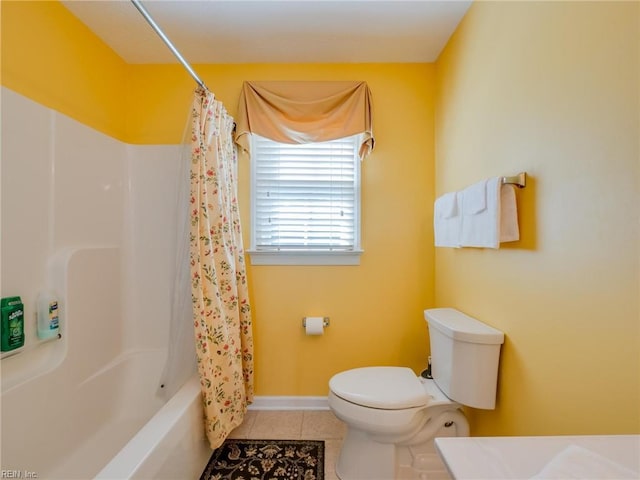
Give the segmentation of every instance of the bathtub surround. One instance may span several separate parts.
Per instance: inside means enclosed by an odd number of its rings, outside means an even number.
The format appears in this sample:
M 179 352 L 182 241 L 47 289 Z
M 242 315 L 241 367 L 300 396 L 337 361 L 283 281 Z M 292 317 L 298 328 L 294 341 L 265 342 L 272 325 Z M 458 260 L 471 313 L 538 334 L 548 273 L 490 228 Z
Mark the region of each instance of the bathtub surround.
M 63 250 L 83 246 L 120 246 L 125 232 L 125 189 L 124 180 L 128 159 L 125 145 L 3 87 L 2 92 L 2 292 L 4 297 L 18 291 L 25 305 L 25 350 L 38 344 L 36 313 L 38 293 L 49 288 L 58 289 L 61 275 L 56 272 L 57 259 L 64 257 Z M 64 341 L 47 342 L 27 356 L 21 354 L 2 362 L 2 390 L 21 382 L 22 372 L 53 369 L 65 354 L 65 320 L 61 326 Z M 121 341 L 119 320 L 105 339 L 105 345 L 111 345 L 111 340 Z M 96 349 L 96 361 L 101 363 L 100 349 Z M 61 301 L 60 310 L 64 313 L 66 307 Z M 119 302 L 113 307 L 119 312 Z
M 212 93 L 200 87 L 195 91 L 192 109 L 192 135 L 190 187 L 190 257 L 194 325 L 198 370 L 201 378 L 206 434 L 212 449 L 218 448 L 233 429 L 242 423 L 248 404 L 253 400 L 253 338 L 247 278 L 237 197 L 237 151 L 233 139 L 234 121 L 220 101 L 215 100 Z
M 35 471 L 41 479 L 90 479 L 158 412 L 167 423 L 155 428 L 146 449 L 138 448 L 136 465 L 152 454 L 154 445 L 169 445 L 160 458 L 180 449 L 170 443 L 178 439 L 190 448 L 185 456 L 200 474 L 210 454 L 202 429 L 192 427 L 203 423 L 198 381 L 192 400 L 197 407 L 196 413 L 173 402 L 168 411 L 160 410 L 166 400 L 156 395 L 169 341 L 168 325 L 172 238 L 167 232 L 173 230 L 178 146 L 128 146 L 2 87 L 2 290 L 20 292 L 25 304 L 25 342 L 29 350 L 2 360 L 2 468 Z M 35 313 L 38 292 L 49 283 L 60 296 L 62 339 L 39 343 Z M 157 433 L 162 430 L 177 432 L 168 440 Z M 144 468 L 156 470 L 164 464 L 158 461 Z

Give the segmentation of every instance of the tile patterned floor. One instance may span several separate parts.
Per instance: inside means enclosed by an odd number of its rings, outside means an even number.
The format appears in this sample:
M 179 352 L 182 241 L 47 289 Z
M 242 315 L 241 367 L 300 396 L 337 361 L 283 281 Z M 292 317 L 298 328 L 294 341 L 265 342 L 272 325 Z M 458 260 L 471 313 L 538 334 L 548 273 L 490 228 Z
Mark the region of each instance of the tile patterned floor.
M 325 480 L 338 480 L 335 471 L 335 464 L 346 430 L 344 423 L 337 419 L 331 411 L 322 410 L 271 411 L 267 410 L 249 410 L 243 423 L 230 434 L 229 438 L 252 439 L 290 439 L 325 440 Z

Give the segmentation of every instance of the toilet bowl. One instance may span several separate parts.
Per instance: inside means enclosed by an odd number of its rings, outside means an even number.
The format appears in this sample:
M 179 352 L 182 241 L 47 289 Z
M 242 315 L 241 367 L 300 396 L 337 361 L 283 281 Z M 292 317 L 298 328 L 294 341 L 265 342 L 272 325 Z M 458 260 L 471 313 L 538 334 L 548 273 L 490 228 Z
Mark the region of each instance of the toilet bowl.
M 347 430 L 335 469 L 337 476 L 342 480 L 388 480 L 404 478 L 447 478 L 446 470 L 436 453 L 433 441 L 436 437 L 469 435 L 468 423 L 461 409 L 463 405 L 489 409 L 494 408 L 499 350 L 504 338 L 503 333 L 453 309 L 433 309 L 424 311 L 430 330 L 433 380 L 419 377 L 410 368 L 393 366 L 378 366 L 353 369 L 338 373 L 330 379 L 328 400 L 330 409 L 346 424 Z
M 342 372 L 331 378 L 328 402 L 334 414 L 348 426 L 347 432 L 336 467 L 336 474 L 343 480 L 360 479 L 377 480 L 397 478 L 396 471 L 400 466 L 410 467 L 432 476 L 445 474 L 445 468 L 438 458 L 432 440 L 437 436 L 468 436 L 469 429 L 467 421 L 460 409 L 461 405 L 447 398 L 438 388 L 433 380 L 417 377 L 411 369 L 402 367 L 366 367 Z

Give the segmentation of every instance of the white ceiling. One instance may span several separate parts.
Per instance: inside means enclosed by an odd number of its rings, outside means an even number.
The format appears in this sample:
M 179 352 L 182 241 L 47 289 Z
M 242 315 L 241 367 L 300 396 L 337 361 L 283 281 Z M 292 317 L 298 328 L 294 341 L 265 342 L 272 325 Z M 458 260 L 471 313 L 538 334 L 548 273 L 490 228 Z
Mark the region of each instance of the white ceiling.
M 305 63 L 432 62 L 436 59 L 470 5 L 472 1 L 402 0 L 303 0 L 276 1 L 270 0 L 251 1 L 239 0 L 143 0 L 143 4 L 155 21 L 189 63 Z M 175 58 L 133 5 L 127 0 L 69 0 L 62 3 L 128 63 L 175 63 Z

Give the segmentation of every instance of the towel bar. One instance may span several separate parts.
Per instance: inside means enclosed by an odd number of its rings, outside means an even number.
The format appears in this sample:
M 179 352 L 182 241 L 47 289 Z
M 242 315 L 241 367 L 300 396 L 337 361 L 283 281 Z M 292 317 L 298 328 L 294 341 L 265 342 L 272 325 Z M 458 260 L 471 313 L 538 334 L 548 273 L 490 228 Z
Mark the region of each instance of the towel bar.
M 513 184 L 520 188 L 524 188 L 526 185 L 526 172 L 522 172 L 515 176 L 503 176 L 501 180 L 501 184 Z

